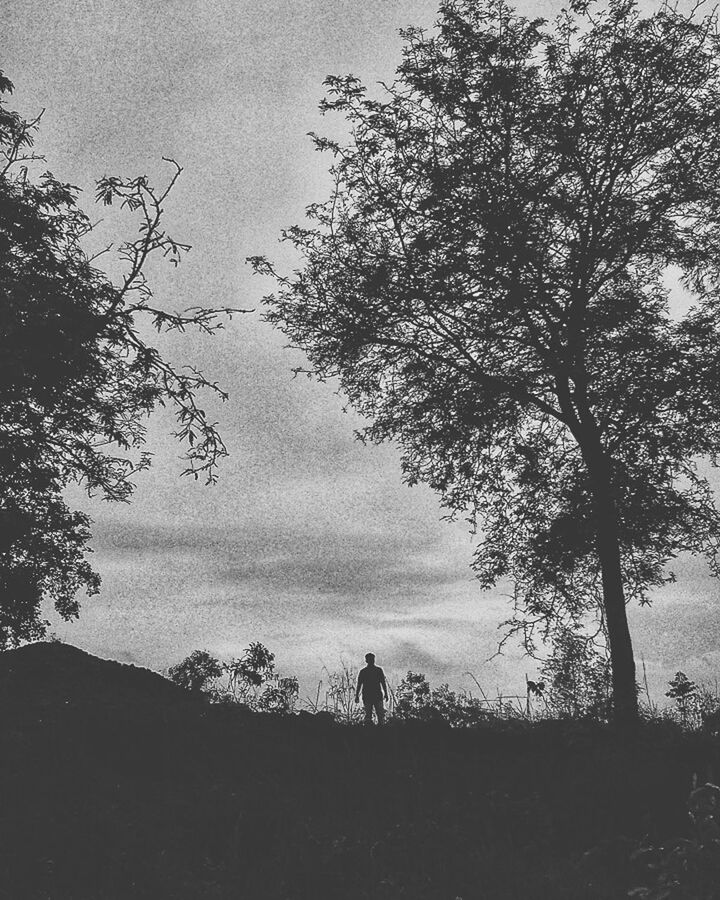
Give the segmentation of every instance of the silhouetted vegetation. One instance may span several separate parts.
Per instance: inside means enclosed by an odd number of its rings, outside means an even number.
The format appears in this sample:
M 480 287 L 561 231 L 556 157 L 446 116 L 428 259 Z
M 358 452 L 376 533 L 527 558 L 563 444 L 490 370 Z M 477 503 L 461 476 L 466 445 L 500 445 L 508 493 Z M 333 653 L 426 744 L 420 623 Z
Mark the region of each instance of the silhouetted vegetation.
M 428 482 L 452 514 L 466 516 L 482 535 L 473 566 L 484 587 L 508 577 L 515 586 L 515 613 L 507 624 L 530 643 L 587 625 L 606 633 L 612 665 L 614 713 L 629 726 L 637 719 L 636 675 L 625 601 L 647 602 L 649 590 L 673 578 L 666 566 L 682 551 L 705 554 L 716 573 L 720 523 L 709 483 L 696 468 L 699 457 L 714 463 L 720 448 L 718 279 L 720 47 L 716 13 L 662 2 L 644 16 L 636 0 L 571 3 L 554 22 L 522 17 L 504 0 L 443 0 L 436 29 L 409 28 L 395 81 L 371 92 L 353 75 L 328 77 L 322 111 L 341 113 L 351 134 L 344 141 L 315 136 L 316 147 L 332 156 L 333 195 L 308 209 L 308 221 L 283 233 L 303 262 L 287 276 L 262 257 L 252 258 L 255 270 L 276 280 L 277 294 L 266 297 L 268 316 L 308 358 L 307 371 L 321 379 L 336 378 L 351 404 L 370 421 L 361 438 L 399 445 L 406 482 Z M 669 267 L 688 291 L 688 312 L 670 310 Z
M 107 499 L 125 501 L 132 495 L 134 474 L 150 465 L 150 456 L 144 449 L 147 416 L 160 404 L 173 408 L 177 418 L 176 436 L 184 445 L 188 474 L 214 480 L 217 464 L 226 452 L 216 426 L 199 404 L 203 390 L 224 399 L 226 394 L 198 370 L 171 365 L 148 338 L 148 333 L 195 329 L 212 334 L 234 310 L 199 305 L 180 313 L 169 310 L 166 300 L 156 300 L 144 274 L 149 258 L 163 256 L 176 266 L 189 247 L 173 239 L 165 230 L 164 206 L 182 168 L 171 160 L 167 186 L 155 189 L 146 176 L 129 179 L 107 176 L 97 183 L 97 200 L 106 206 L 116 204 L 135 219 L 136 237 L 118 245 L 120 275 L 114 280 L 100 269 L 98 259 L 112 247 L 90 256 L 91 221 L 78 205 L 78 190 L 47 173 L 35 176 L 41 157 L 32 149 L 40 117 L 30 122 L 6 107 L 3 97 L 13 89 L 10 81 L 0 73 L 0 522 L 0 648 L 43 636 L 47 625 L 39 613 L 42 599 L 49 599 L 64 620 L 78 616 L 78 592 L 97 593 L 100 579 L 87 562 L 90 518 L 67 507 L 64 490 L 73 482 Z
M 256 711 L 287 713 L 294 711 L 299 695 L 299 684 L 296 676 L 282 677 L 275 671 L 274 656 L 261 642 L 251 642 L 239 658 L 234 658 L 228 662 L 222 662 L 203 650 L 196 650 L 180 663 L 168 669 L 168 677 L 176 684 L 191 691 L 202 693 L 212 703 L 237 704 Z
M 429 482 L 449 510 L 484 528 L 475 566 L 485 586 L 510 577 L 517 588 L 511 632 L 552 643 L 551 654 L 520 695 L 495 696 L 431 685 L 424 673 L 406 672 L 373 727 L 361 727 L 354 669 L 324 673 L 314 698 L 301 700 L 298 678 L 277 671 L 273 652 L 257 641 L 229 661 L 199 649 L 161 675 L 96 658 L 56 641 L 0 651 L 0 900 L 238 900 L 542 900 L 720 900 L 720 788 L 709 782 L 720 775 L 720 697 L 678 670 L 660 708 L 639 693 L 624 603 L 671 578 L 665 565 L 681 551 L 705 553 L 716 570 L 720 518 L 695 461 L 719 451 L 720 306 L 718 302 L 720 42 L 715 14 L 685 16 L 668 4 L 643 19 L 634 0 L 609 0 L 601 14 L 586 16 L 587 4 L 574 1 L 553 27 L 520 17 L 502 0 L 444 0 L 436 34 L 409 28 L 398 79 L 378 101 L 353 76 L 329 78 L 324 111 L 341 110 L 353 127 L 349 146 L 315 138 L 335 158 L 333 198 L 309 210 L 314 227 L 287 232 L 304 265 L 287 279 L 258 257 L 254 266 L 281 284 L 267 317 L 307 353 L 313 375 L 338 378 L 350 402 L 371 421 L 362 437 L 401 444 L 406 480 Z M 175 370 L 145 338 L 144 319 L 160 332 L 194 327 L 211 334 L 232 311 L 198 307 L 176 314 L 155 303 L 143 272 L 149 256 L 163 254 L 176 264 L 188 248 L 166 235 L 161 209 L 181 170 L 175 163 L 166 188 L 154 189 L 146 178 L 101 178 L 96 199 L 139 216 L 139 236 L 119 247 L 125 273 L 114 283 L 84 250 L 91 223 L 77 205 L 77 190 L 47 174 L 33 177 L 35 123 L 0 105 L 0 292 L 3 296 L 0 372 L 0 649 L 44 634 L 39 602 L 48 597 L 63 619 L 78 615 L 77 592 L 98 590 L 98 579 L 86 562 L 90 519 L 67 508 L 63 492 L 74 481 L 115 501 L 130 497 L 133 474 L 146 466 L 144 418 L 160 403 L 174 406 L 191 476 L 212 479 L 225 445 L 197 401 L 199 390 L 225 394 L 196 370 Z M 696 304 L 683 319 L 670 314 L 667 266 L 680 270 Z M 12 88 L 0 74 L 0 95 Z
M 688 818 L 688 799 L 696 772 L 701 782 L 720 769 L 718 740 L 705 733 L 684 733 L 677 723 L 649 720 L 632 740 L 597 722 L 502 717 L 479 710 L 470 727 L 451 727 L 445 716 L 395 716 L 384 728 L 341 725 L 331 715 L 256 713 L 241 704 L 211 703 L 149 671 L 102 661 L 61 643 L 45 643 L 0 653 L 0 847 L 0 896 L 20 900 L 102 900 L 262 897 L 266 900 L 396 900 L 496 900 L 616 900 L 635 887 L 648 897 L 717 898 L 717 882 L 708 881 L 717 861 L 712 790 L 695 796 Z M 450 691 L 428 689 L 438 711 L 469 708 Z M 410 707 L 425 707 L 428 696 L 421 676 L 406 679 Z

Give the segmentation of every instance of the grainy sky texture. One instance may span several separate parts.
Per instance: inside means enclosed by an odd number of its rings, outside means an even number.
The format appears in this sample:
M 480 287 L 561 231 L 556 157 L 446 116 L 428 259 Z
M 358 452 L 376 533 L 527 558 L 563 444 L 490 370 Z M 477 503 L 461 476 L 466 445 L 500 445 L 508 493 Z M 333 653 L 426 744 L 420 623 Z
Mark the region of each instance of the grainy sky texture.
M 133 504 L 121 507 L 94 502 L 87 507 L 95 519 L 94 562 L 105 580 L 101 596 L 85 602 L 79 623 L 53 626 L 64 639 L 96 653 L 161 669 L 199 647 L 229 657 L 255 639 L 275 652 L 280 670 L 299 674 L 307 687 L 342 660 L 356 664 L 369 648 L 395 679 L 410 668 L 462 688 L 472 686 L 465 673 L 471 670 L 490 692 L 524 690 L 524 673 L 536 670 L 516 652 L 488 664 L 498 638 L 497 625 L 510 611 L 502 592 L 481 593 L 469 568 L 473 544 L 464 524 L 443 523 L 437 500 L 427 489 L 403 487 L 394 448 L 365 448 L 353 440 L 354 419 L 330 387 L 291 377 L 297 358 L 283 348 L 284 339 L 253 315 L 241 316 L 217 339 L 177 338 L 162 345 L 176 362 L 196 363 L 231 392 L 231 400 L 216 411 L 230 454 L 214 489 L 177 478 L 181 468 L 167 415 L 158 415 L 149 430 L 154 469 L 140 478 Z M 160 157 L 175 157 L 186 170 L 167 206 L 167 230 L 194 248 L 178 270 L 154 265 L 149 274 L 158 299 L 177 309 L 199 303 L 256 307 L 266 285 L 251 277 L 244 257 L 262 253 L 291 266 L 292 260 L 276 242 L 281 228 L 302 221 L 304 206 L 327 196 L 327 159 L 314 152 L 307 131 L 337 132 L 342 123 L 320 118 L 317 108 L 326 74 L 353 72 L 369 83 L 392 78 L 402 44 L 396 30 L 409 24 L 432 25 L 436 0 L 22 0 L 5 8 L 2 68 L 16 86 L 11 105 L 29 118 L 45 107 L 38 147 L 56 176 L 84 188 L 83 206 L 92 214 L 93 184 L 102 174 L 148 174 L 159 181 L 167 170 Z M 660 595 L 653 609 L 632 611 L 637 656 L 645 658 L 650 678 L 658 686 L 679 668 L 698 679 L 710 679 L 718 669 L 717 589 L 699 562 L 682 565 L 680 582 Z M 133 223 L 112 212 L 98 230 L 99 237 L 132 234 Z M 522 12 L 553 17 L 561 3 L 524 3 Z

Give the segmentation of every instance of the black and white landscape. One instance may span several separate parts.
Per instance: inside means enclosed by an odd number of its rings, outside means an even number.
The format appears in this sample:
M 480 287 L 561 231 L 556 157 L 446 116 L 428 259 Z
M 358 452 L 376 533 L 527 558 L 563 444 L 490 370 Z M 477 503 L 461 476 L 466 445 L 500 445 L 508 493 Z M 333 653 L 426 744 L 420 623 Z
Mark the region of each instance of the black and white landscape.
M 399 898 L 712 898 L 720 896 L 718 617 L 720 394 L 720 29 L 715 11 L 700 5 L 605 0 L 506 4 L 501 0 L 239 2 L 25 2 L 8 9 L 0 71 L 0 824 L 0 897 L 69 899 L 138 897 Z

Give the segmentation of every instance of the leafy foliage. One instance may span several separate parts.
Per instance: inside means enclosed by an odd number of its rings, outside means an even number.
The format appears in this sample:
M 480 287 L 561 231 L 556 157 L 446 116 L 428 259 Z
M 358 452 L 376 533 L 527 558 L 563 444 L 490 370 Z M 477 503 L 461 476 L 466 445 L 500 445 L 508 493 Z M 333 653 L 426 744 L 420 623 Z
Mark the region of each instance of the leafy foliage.
M 257 698 L 257 707 L 263 711 L 287 714 L 293 712 L 299 696 L 299 683 L 296 676 L 274 676 L 271 681 Z
M 668 3 L 643 19 L 634 0 L 611 0 L 597 11 L 580 2 L 553 24 L 518 16 L 503 0 L 444 0 L 435 32 L 409 28 L 397 78 L 377 99 L 353 76 L 330 76 L 323 110 L 343 113 L 352 133 L 348 144 L 316 136 L 317 149 L 332 154 L 335 189 L 329 201 L 308 208 L 309 225 L 290 228 L 284 235 L 304 260 L 295 276 L 283 276 L 264 257 L 251 260 L 259 273 L 275 277 L 280 290 L 267 298 L 268 320 L 284 330 L 320 379 L 337 378 L 350 403 L 371 421 L 361 434 L 365 440 L 398 442 L 407 483 L 423 481 L 439 492 L 451 515 L 464 514 L 482 531 L 474 566 L 484 587 L 510 577 L 516 586 L 516 614 L 509 623 L 534 650 L 536 629 L 555 622 L 563 632 L 594 615 L 608 631 L 616 702 L 630 719 L 636 714 L 635 671 L 625 609 L 628 596 L 647 603 L 650 588 L 673 578 L 666 566 L 680 551 L 705 552 L 716 571 L 719 525 L 708 484 L 695 467 L 699 456 L 714 460 L 720 446 L 720 264 L 720 195 L 715 174 L 720 163 L 720 51 L 715 16 L 684 15 Z M 685 317 L 672 313 L 665 278 L 668 265 L 677 267 L 694 302 Z
M 679 670 L 669 684 L 669 689 L 666 693 L 666 696 L 680 703 L 686 702 L 689 697 L 695 695 L 697 688 L 696 684 L 689 679 L 683 672 Z
M 204 650 L 195 650 L 184 660 L 168 669 L 168 678 L 179 686 L 191 691 L 200 691 L 207 690 L 212 683 L 223 674 L 224 668 L 220 661 Z
M 665 695 L 673 701 L 674 707 L 665 714 L 679 723 L 683 729 L 694 730 L 701 728 L 710 733 L 717 733 L 720 728 L 720 698 L 717 692 L 717 683 L 714 691 L 707 685 L 697 684 L 689 679 L 683 672 L 678 671 L 668 685 L 669 689 Z
M 206 651 L 196 650 L 180 663 L 168 669 L 168 677 L 177 684 L 189 690 L 203 691 L 212 702 L 230 704 L 240 704 L 257 711 L 287 713 L 293 712 L 299 696 L 299 684 L 296 676 L 281 676 L 275 671 L 273 654 L 261 642 L 251 642 L 241 657 L 223 663 Z
M 228 673 L 230 689 L 235 696 L 243 700 L 249 697 L 269 678 L 274 674 L 274 655 L 261 642 L 252 642 L 240 658 L 234 659 L 225 666 Z
M 587 717 L 605 722 L 609 718 L 611 705 L 610 674 L 609 660 L 607 654 L 582 632 L 572 631 L 557 636 L 549 659 L 543 664 L 542 673 L 548 683 L 547 702 L 554 715 L 576 718 Z
M 117 284 L 100 270 L 84 248 L 92 223 L 77 205 L 78 190 L 46 172 L 33 181 L 29 173 L 42 158 L 32 151 L 39 120 L 27 122 L 0 100 L 0 647 L 42 636 L 46 624 L 38 617 L 41 597 L 48 596 L 63 619 L 78 616 L 77 591 L 98 592 L 99 580 L 86 560 L 90 521 L 86 515 L 67 509 L 62 490 L 74 481 L 110 500 L 128 501 L 133 489 L 132 477 L 151 462 L 144 449 L 146 418 L 158 404 L 174 406 L 178 421 L 177 438 L 186 445 L 187 474 L 215 479 L 217 463 L 227 453 L 215 426 L 198 403 L 198 393 L 205 389 L 224 399 L 225 393 L 193 368 L 175 369 L 145 337 L 147 318 L 158 332 L 192 327 L 212 333 L 233 310 L 195 307 L 182 313 L 172 313 L 155 303 L 143 270 L 149 258 L 160 253 L 176 265 L 188 247 L 175 241 L 162 227 L 163 206 L 182 169 L 174 162 L 167 187 L 155 190 L 145 176 L 129 180 L 107 176 L 98 183 L 98 198 L 106 205 L 116 203 L 139 219 L 138 237 L 119 246 L 123 272 Z M 0 97 L 13 89 L 8 79 L 0 75 Z
M 400 683 L 395 693 L 395 701 L 393 717 L 402 720 L 418 720 L 422 721 L 443 720 L 452 726 L 461 727 L 475 726 L 487 722 L 491 713 L 483 705 L 481 701 L 467 693 L 458 693 L 450 690 L 448 685 L 444 684 L 437 688 L 432 689 L 424 674 L 409 672 Z

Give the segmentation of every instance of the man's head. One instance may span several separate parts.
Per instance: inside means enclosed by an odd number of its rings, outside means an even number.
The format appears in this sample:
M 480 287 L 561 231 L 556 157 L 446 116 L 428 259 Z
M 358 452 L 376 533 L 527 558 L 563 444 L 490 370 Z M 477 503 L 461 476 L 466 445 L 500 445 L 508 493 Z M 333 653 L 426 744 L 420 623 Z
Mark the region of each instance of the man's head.
M 365 659 L 368 665 L 374 665 L 375 659 L 375 654 L 371 653 L 367 653 L 365 656 Z

